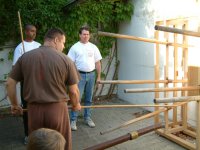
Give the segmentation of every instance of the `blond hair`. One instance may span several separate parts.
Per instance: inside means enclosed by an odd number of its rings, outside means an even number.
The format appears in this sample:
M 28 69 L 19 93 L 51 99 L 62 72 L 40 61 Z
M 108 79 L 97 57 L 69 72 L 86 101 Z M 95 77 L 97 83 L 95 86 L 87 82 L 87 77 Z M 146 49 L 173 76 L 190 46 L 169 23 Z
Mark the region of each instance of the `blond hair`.
M 44 128 L 40 128 L 40 129 L 33 131 L 28 138 L 28 141 L 27 150 L 64 150 L 65 148 L 65 144 L 66 142 L 63 136 L 58 131 L 50 129 Z

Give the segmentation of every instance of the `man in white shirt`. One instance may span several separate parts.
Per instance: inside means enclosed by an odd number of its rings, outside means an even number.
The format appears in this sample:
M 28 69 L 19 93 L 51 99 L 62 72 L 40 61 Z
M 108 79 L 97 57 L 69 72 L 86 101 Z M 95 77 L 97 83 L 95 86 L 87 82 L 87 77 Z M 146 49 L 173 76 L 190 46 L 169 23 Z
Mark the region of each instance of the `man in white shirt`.
M 89 43 L 90 36 L 90 32 L 88 27 L 84 26 L 85 27 L 81 27 L 79 31 L 79 35 L 80 41 L 79 41 L 72 46 L 69 51 L 68 55 L 72 60 L 75 64 L 80 73 L 81 79 L 78 85 L 80 93 L 80 95 L 81 99 L 84 92 L 84 105 L 87 106 L 91 106 L 92 104 L 92 97 L 95 81 L 95 69 L 97 74 L 97 80 L 96 78 L 97 83 L 100 80 L 101 76 L 101 64 L 100 59 L 101 61 L 102 57 L 99 50 L 96 45 L 95 45 L 90 42 Z M 95 123 L 92 121 L 91 116 L 91 109 L 89 108 L 85 108 L 84 111 L 84 119 L 86 123 L 89 127 L 95 127 Z M 72 111 L 71 112 L 71 129 L 74 131 L 78 130 L 76 124 L 77 120 L 78 112 Z
M 25 36 L 26 36 L 24 41 L 23 42 L 23 43 L 22 45 L 22 42 L 15 48 L 13 62 L 13 67 L 17 61 L 24 53 L 37 48 L 41 46 L 41 44 L 35 41 L 34 40 L 36 36 L 36 27 L 32 25 L 26 25 L 25 28 Z M 24 48 L 23 50 L 23 45 L 24 44 Z
M 36 27 L 33 25 L 28 24 L 28 25 L 25 26 L 25 39 L 22 45 L 22 42 L 15 48 L 13 62 L 13 66 L 15 65 L 17 61 L 24 53 L 37 48 L 41 46 L 41 44 L 35 41 L 34 40 L 36 36 Z M 24 131 L 25 133 L 24 144 L 27 144 L 28 140 L 28 117 L 27 112 L 24 112 L 23 115 Z M 23 95 L 23 82 L 21 82 L 20 85 L 21 100 L 23 109 L 26 109 L 27 107 L 27 102 L 24 100 Z M 24 48 L 23 46 L 24 43 Z

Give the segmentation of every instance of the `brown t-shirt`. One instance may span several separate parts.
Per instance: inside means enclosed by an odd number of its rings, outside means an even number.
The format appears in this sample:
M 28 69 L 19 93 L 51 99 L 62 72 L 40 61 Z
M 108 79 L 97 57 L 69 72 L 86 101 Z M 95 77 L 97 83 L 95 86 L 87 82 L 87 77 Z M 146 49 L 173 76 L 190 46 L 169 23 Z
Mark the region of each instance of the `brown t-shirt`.
M 79 83 L 79 75 L 75 66 L 68 56 L 50 47 L 45 46 L 41 46 L 41 47 L 33 51 L 28 52 L 21 56 L 15 65 L 13 69 L 10 74 L 11 78 L 17 81 L 24 81 L 23 91 L 24 95 L 24 99 L 30 103 L 34 102 L 39 103 L 43 103 L 63 101 L 67 100 L 68 97 L 66 91 L 66 85 L 71 85 Z

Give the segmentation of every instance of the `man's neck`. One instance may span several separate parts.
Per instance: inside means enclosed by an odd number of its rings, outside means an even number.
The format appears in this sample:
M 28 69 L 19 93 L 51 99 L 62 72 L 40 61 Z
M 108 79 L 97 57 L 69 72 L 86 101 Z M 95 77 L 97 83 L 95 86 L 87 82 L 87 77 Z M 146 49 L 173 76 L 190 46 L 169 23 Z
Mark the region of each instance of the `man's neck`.
M 32 42 L 34 40 L 32 39 L 25 39 L 24 41 L 28 42 Z
M 53 42 L 49 41 L 45 41 L 43 45 L 48 47 L 52 47 L 52 48 L 56 49 L 55 46 L 55 44 Z

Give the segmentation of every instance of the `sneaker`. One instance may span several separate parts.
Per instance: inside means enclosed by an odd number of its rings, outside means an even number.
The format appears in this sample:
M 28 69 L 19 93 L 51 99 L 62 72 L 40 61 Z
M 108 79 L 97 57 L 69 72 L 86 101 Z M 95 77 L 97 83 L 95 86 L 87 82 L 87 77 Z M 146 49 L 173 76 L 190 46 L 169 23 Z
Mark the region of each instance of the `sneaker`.
M 27 145 L 28 143 L 28 136 L 25 136 L 24 141 L 24 145 Z
M 71 121 L 71 125 L 70 123 L 71 129 L 72 131 L 76 131 L 77 130 L 76 121 Z
M 89 118 L 85 120 L 86 123 L 89 127 L 94 128 L 95 127 L 95 123 L 93 122 L 91 118 Z

